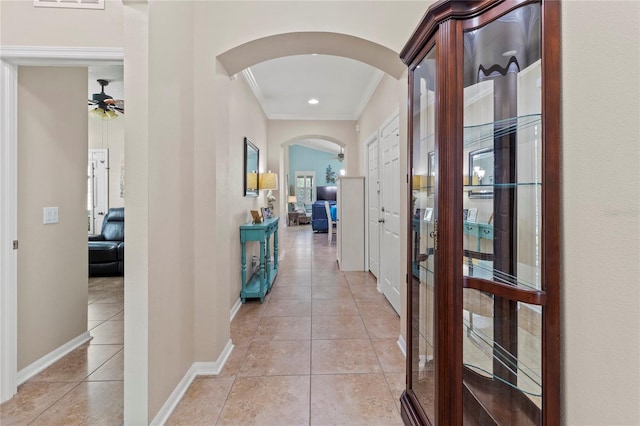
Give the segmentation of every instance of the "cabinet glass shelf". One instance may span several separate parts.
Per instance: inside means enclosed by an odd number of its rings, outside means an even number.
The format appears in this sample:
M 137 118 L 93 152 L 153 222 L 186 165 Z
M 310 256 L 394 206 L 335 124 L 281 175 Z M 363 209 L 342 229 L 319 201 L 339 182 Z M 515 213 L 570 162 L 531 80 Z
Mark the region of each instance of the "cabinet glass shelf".
M 541 187 L 543 183 L 539 182 L 521 182 L 523 183 L 514 182 L 516 183 L 486 184 L 463 185 L 464 189 L 483 188 L 508 188 L 525 187 L 529 186 L 530 187 Z
M 517 276 L 500 271 L 493 268 L 493 262 L 489 261 L 483 261 L 465 257 L 463 261 L 463 268 L 465 276 L 484 279 L 494 281 L 525 290 L 532 291 L 538 291 L 541 289 L 536 284 L 521 278 Z
M 529 114 L 531 115 L 518 116 L 479 125 L 467 126 L 464 127 L 464 148 L 479 146 L 485 142 L 494 140 L 494 139 L 513 134 L 532 127 L 541 125 L 541 114 Z
M 483 320 L 485 322 L 494 320 L 490 318 L 476 316 L 473 323 L 464 318 L 463 330 L 466 337 L 463 365 L 480 375 L 493 378 L 512 388 L 517 389 L 530 396 L 537 397 L 542 397 L 542 382 L 539 371 L 540 367 L 535 368 L 525 365 L 522 359 L 516 357 L 503 347 L 493 341 L 492 337 L 486 334 L 474 324 Z M 493 369 L 494 362 L 498 363 L 517 378 L 516 383 L 511 383 L 503 378 L 494 374 Z M 527 332 L 519 330 L 521 335 Z

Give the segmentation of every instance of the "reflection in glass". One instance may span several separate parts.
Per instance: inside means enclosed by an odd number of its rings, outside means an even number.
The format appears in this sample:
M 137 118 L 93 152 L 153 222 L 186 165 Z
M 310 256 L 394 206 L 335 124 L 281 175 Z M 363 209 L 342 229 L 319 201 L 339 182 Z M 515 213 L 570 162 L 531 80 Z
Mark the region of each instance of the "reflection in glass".
M 541 226 L 541 52 L 540 48 L 541 8 L 539 4 L 530 4 L 519 8 L 483 26 L 465 32 L 464 95 L 463 182 L 463 209 L 477 211 L 475 223 L 463 219 L 463 271 L 467 285 L 473 285 L 475 279 L 487 280 L 494 290 L 485 291 L 469 288 L 464 289 L 463 322 L 463 376 L 465 395 L 465 424 L 478 424 L 480 405 L 500 424 L 540 424 L 540 409 L 543 404 L 541 374 L 541 307 L 519 301 L 520 293 L 500 293 L 500 286 L 529 291 L 540 290 Z
M 435 166 L 435 101 L 436 97 L 435 86 L 435 47 L 425 57 L 413 74 L 413 122 L 412 183 L 412 282 L 411 289 L 414 293 L 412 297 L 412 348 L 411 385 L 415 395 L 429 418 L 435 419 L 434 403 L 435 397 L 434 307 L 434 290 L 436 283 L 434 277 L 435 254 L 433 232 L 437 222 L 437 213 L 435 209 L 434 186 L 437 170 Z

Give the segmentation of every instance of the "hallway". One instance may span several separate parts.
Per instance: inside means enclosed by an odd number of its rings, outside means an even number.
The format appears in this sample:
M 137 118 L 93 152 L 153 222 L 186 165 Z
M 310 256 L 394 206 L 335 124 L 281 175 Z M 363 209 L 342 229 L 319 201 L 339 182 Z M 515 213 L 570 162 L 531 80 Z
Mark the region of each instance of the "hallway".
M 285 227 L 280 223 L 280 269 L 273 287 L 263 304 L 254 299 L 241 306 L 231 324 L 231 337 L 235 347 L 220 375 L 196 378 L 168 421 L 167 425 L 329 425 L 333 424 L 364 425 L 400 425 L 399 400 L 405 382 L 404 359 L 397 343 L 400 332 L 400 320 L 387 301 L 377 290 L 374 276 L 364 272 L 340 272 L 337 267 L 335 238 L 330 246 L 326 234 L 313 234 L 310 225 Z M 123 281 L 122 277 L 89 279 L 88 326 L 93 339 L 72 352 L 19 387 L 18 395 L 0 406 L 1 425 L 123 425 Z
M 374 276 L 364 272 L 340 272 L 337 267 L 335 238 L 330 246 L 326 234 L 313 234 L 310 225 L 285 227 L 280 224 L 280 268 L 274 285 L 263 304 L 252 300 L 241 306 L 231 325 L 231 337 L 235 347 L 221 375 L 196 378 L 170 418 L 167 425 L 328 425 L 332 424 L 367 425 L 400 425 L 399 400 L 405 381 L 404 358 L 397 344 L 400 331 L 400 320 L 382 294 L 378 293 Z

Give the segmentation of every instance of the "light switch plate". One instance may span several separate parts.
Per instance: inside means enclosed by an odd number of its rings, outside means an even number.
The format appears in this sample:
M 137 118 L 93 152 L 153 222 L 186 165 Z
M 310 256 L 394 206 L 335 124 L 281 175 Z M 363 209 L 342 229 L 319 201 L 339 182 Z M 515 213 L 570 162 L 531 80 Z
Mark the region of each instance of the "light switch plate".
M 44 224 L 53 224 L 58 223 L 58 207 L 45 207 L 43 210 L 44 221 L 43 219 Z

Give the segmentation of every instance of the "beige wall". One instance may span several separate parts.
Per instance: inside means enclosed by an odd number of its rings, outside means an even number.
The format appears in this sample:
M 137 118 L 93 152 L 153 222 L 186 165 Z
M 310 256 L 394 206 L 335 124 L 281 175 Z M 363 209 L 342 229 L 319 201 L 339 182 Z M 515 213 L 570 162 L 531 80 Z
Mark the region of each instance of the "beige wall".
M 270 169 L 277 174 L 277 169 L 268 167 L 267 163 L 269 148 L 267 142 L 267 119 L 261 107 L 243 77 L 230 81 L 229 103 L 230 123 L 229 154 L 228 158 L 229 168 L 229 185 L 227 189 L 228 211 L 229 216 L 227 222 L 230 230 L 229 239 L 230 277 L 230 302 L 227 308 L 228 313 L 239 298 L 241 287 L 241 263 L 239 226 L 251 220 L 250 210 L 257 210 L 266 206 L 265 191 L 260 191 L 259 197 L 244 197 L 243 186 L 244 160 L 244 137 L 248 137 L 259 149 L 259 172 L 265 172 Z M 246 244 L 248 266 L 252 255 L 260 256 L 259 244 L 255 242 Z M 272 192 L 280 200 L 280 190 Z
M 170 2 L 151 2 L 151 6 L 126 2 L 125 37 L 103 35 L 92 30 L 74 31 L 51 30 L 61 22 L 48 18 L 61 15 L 63 10 L 35 11 L 29 2 L 0 2 L 3 45 L 120 45 L 123 41 L 127 57 L 125 73 L 128 112 L 126 126 L 127 148 L 127 210 L 127 252 L 126 343 L 141 341 L 127 350 L 125 395 L 128 424 L 140 424 L 153 417 L 191 361 L 215 361 L 229 338 L 229 303 L 233 300 L 232 265 L 229 248 L 234 236 L 229 226 L 233 200 L 228 189 L 236 172 L 229 163 L 232 137 L 230 103 L 233 84 L 215 56 L 251 39 L 291 31 L 331 31 L 363 37 L 399 52 L 430 2 L 196 2 L 194 16 L 183 10 L 176 14 Z M 563 307 L 563 397 L 565 424 L 639 424 L 640 388 L 639 296 L 638 289 L 639 229 L 638 76 L 639 4 L 635 2 L 591 2 L 567 1 L 563 3 Z M 194 92 L 179 102 L 193 113 L 191 122 L 178 111 L 164 117 L 168 124 L 146 118 L 155 100 L 178 95 L 175 84 L 183 84 L 188 74 L 194 79 Z M 67 11 L 59 28 L 82 28 L 87 12 Z M 149 247 L 159 242 L 160 219 L 165 219 L 171 245 L 158 249 Z M 147 6 L 162 12 L 149 18 L 166 26 L 144 33 Z M 406 140 L 406 102 L 400 102 L 401 140 Z M 167 346 L 181 346 L 184 353 L 161 354 Z M 185 167 L 192 165 L 192 189 L 188 188 Z M 198 233 L 185 225 L 188 208 Z M 146 136 L 156 125 L 168 135 Z M 181 52 L 175 45 L 190 46 L 192 42 L 196 51 Z M 109 10 L 91 16 L 97 20 L 108 19 Z M 158 212 L 161 198 L 171 211 Z M 130 417 L 140 406 L 145 413 L 142 417 Z M 162 162 L 171 179 L 160 176 Z M 86 146 L 78 162 L 85 167 Z M 159 390 L 147 392 L 149 379 Z M 164 88 L 168 76 L 179 80 Z M 361 122 L 361 138 L 369 136 Z M 23 22 L 43 24 L 26 28 Z M 168 276 L 158 276 L 169 266 Z M 86 99 L 86 81 L 81 98 Z M 191 249 L 187 241 L 193 231 Z M 190 357 L 190 340 L 195 348 Z
M 124 123 L 125 119 L 122 115 L 117 118 L 112 120 L 103 120 L 91 117 L 88 118 L 88 143 L 90 149 L 107 148 L 109 151 L 109 202 L 108 207 L 124 207 L 124 197 L 121 196 L 121 177 L 124 171 Z
M 277 213 L 287 211 L 286 198 L 288 187 L 286 176 L 289 172 L 288 149 L 289 145 L 307 138 L 325 139 L 344 146 L 345 159 L 344 163 L 346 172 L 349 176 L 359 176 L 359 148 L 357 143 L 356 122 L 347 120 L 341 121 L 326 120 L 322 121 L 296 120 L 270 120 L 268 130 L 269 150 L 268 167 L 273 171 L 277 171 L 279 179 L 279 190 L 277 194 Z
M 1 30 L 0 44 L 10 46 L 54 46 L 77 47 L 123 47 L 123 8 L 121 0 L 105 0 L 105 10 L 85 10 L 61 8 L 35 8 L 32 1 L 14 0 L 2 0 L 2 11 L 0 25 Z
M 148 98 L 149 94 L 148 13 L 148 5 L 143 3 L 134 3 L 125 8 L 124 44 L 125 56 L 124 79 L 127 111 L 124 122 L 125 126 L 125 173 L 127 177 L 126 187 L 125 268 L 125 297 L 124 301 L 125 321 L 125 329 L 124 392 L 124 416 L 127 424 L 140 425 L 149 423 L 149 357 L 151 353 L 149 347 L 150 324 L 149 315 L 149 289 L 151 285 L 149 279 L 149 237 L 150 233 L 148 224 L 150 191 L 149 190 L 149 157 L 148 152 L 150 148 Z
M 564 423 L 570 425 L 603 424 L 640 425 L 640 142 L 640 47 L 640 3 L 621 1 L 611 2 L 563 1 L 562 35 L 563 69 L 562 81 L 563 99 L 562 217 L 563 223 L 562 247 L 563 257 L 562 330 Z
M 86 100 L 87 68 L 37 67 L 18 67 L 18 236 L 19 242 L 18 269 L 18 371 L 87 331 L 87 304 L 88 260 L 86 224 L 86 185 L 87 139 Z M 59 208 L 59 223 L 43 225 L 43 207 L 55 207 Z

